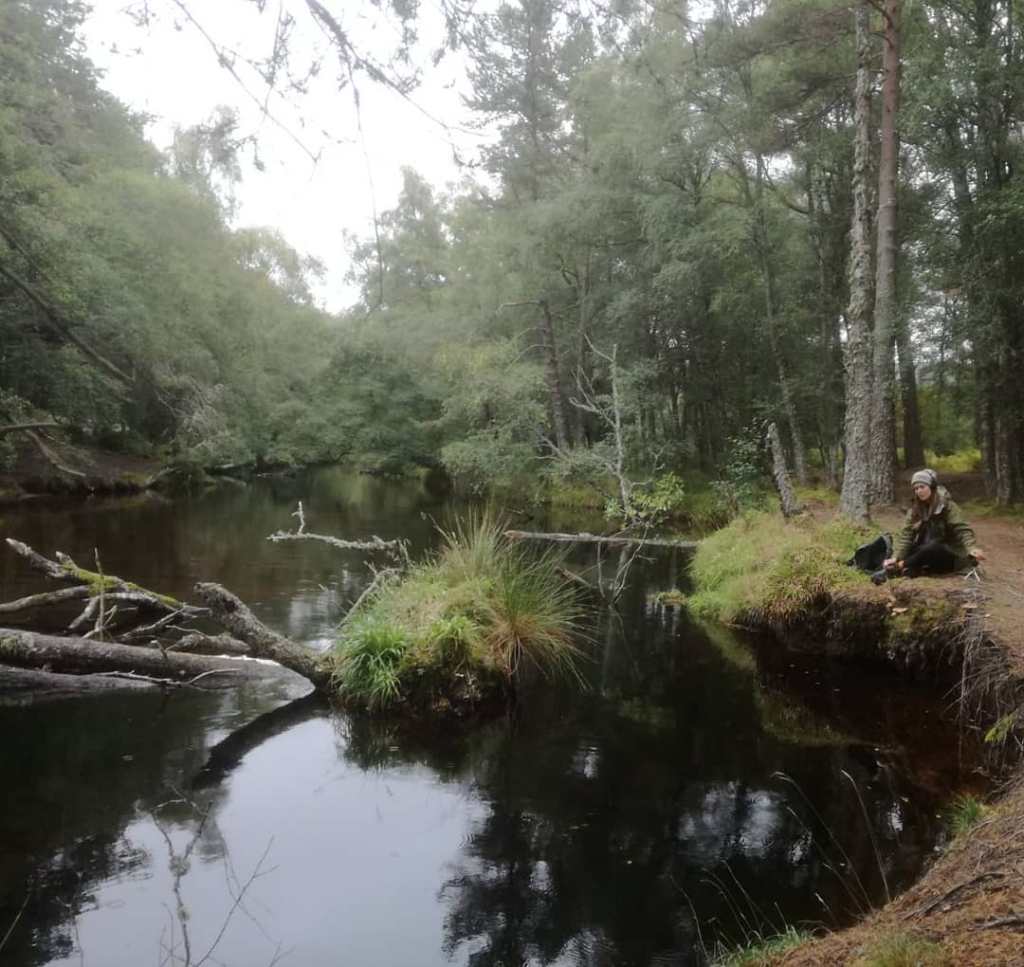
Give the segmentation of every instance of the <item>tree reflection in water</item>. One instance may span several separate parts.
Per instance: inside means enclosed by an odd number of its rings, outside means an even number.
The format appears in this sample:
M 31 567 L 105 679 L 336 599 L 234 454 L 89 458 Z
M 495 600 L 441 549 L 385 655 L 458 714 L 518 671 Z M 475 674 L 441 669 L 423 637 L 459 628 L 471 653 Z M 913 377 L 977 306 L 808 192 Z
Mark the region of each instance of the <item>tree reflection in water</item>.
M 765 705 L 756 665 L 722 662 L 713 645 L 691 628 L 678 638 L 673 622 L 647 616 L 642 662 L 636 640 L 619 638 L 615 658 L 593 663 L 601 681 L 588 699 L 572 701 L 548 687 L 526 694 L 514 717 L 463 738 L 361 719 L 340 720 L 343 755 L 365 769 L 422 763 L 488 805 L 485 814 L 474 823 L 438 894 L 446 906 L 445 953 L 453 962 L 485 967 L 526 964 L 698 964 L 715 942 L 736 943 L 752 930 L 775 931 L 794 921 L 832 925 L 848 921 L 884 897 L 867 824 L 843 770 L 856 779 L 891 882 L 902 884 L 918 870 L 933 841 L 932 798 L 899 752 L 886 752 L 849 737 L 856 723 L 843 723 L 810 737 L 815 715 L 803 706 L 785 718 L 789 735 L 765 729 L 764 716 L 779 716 L 780 691 Z

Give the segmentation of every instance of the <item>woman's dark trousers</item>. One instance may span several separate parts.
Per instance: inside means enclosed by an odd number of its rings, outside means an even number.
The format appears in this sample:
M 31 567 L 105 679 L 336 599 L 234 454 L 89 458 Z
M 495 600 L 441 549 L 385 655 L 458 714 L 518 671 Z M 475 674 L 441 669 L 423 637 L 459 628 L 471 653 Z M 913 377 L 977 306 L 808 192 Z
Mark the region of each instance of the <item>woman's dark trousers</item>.
M 906 575 L 913 577 L 924 574 L 941 574 L 954 572 L 956 568 L 956 554 L 946 545 L 937 541 L 931 541 L 922 545 L 907 556 L 904 562 Z

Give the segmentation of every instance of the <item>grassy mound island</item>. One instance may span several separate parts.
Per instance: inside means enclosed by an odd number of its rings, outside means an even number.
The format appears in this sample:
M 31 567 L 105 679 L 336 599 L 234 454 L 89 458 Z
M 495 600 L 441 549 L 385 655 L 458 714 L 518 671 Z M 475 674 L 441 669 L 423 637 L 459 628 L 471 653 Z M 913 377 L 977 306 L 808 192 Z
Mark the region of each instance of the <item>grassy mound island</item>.
M 425 561 L 382 583 L 368 600 L 358 603 L 343 624 L 340 640 L 331 655 L 332 681 L 342 701 L 363 709 L 461 714 L 513 696 L 517 680 L 525 673 L 578 677 L 581 610 L 576 589 L 560 572 L 561 556 L 552 552 L 536 554 L 504 537 L 499 521 L 483 515 L 442 531 L 442 548 Z

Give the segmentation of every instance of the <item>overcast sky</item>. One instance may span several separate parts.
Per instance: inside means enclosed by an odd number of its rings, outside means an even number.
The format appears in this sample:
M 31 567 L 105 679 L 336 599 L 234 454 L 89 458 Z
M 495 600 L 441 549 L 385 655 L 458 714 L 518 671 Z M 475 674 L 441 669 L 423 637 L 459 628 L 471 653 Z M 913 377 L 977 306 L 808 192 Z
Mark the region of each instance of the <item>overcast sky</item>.
M 322 259 L 329 274 L 318 294 L 328 308 L 337 309 L 354 302 L 355 292 L 344 280 L 348 262 L 343 230 L 366 236 L 372 232 L 372 196 L 381 211 L 393 206 L 400 190 L 402 165 L 414 167 L 438 188 L 462 177 L 452 151 L 472 159 L 483 136 L 466 127 L 472 120 L 459 99 L 468 91 L 463 59 L 449 55 L 436 67 L 429 66 L 429 52 L 439 45 L 441 22 L 429 1 L 421 5 L 421 59 L 427 66 L 421 87 L 411 95 L 418 106 L 450 127 L 436 123 L 398 95 L 364 79 L 360 83 L 363 137 L 359 133 L 351 91 L 338 89 L 339 66 L 299 0 L 279 0 L 283 9 L 294 8 L 297 24 L 292 46 L 296 66 L 322 56 L 323 68 L 307 95 L 268 101 L 273 120 L 264 117 L 253 96 L 262 101 L 266 86 L 240 58 L 234 64 L 249 93 L 219 63 L 204 35 L 180 13 L 173 0 L 147 0 L 155 18 L 148 27 L 135 25 L 126 11 L 126 0 L 93 0 L 94 11 L 85 31 L 89 55 L 105 73 L 105 87 L 125 103 L 152 116 L 147 136 L 162 149 L 170 143 L 175 127 L 187 127 L 207 119 L 218 105 L 230 105 L 240 113 L 242 134 L 258 134 L 261 173 L 245 158 L 244 180 L 238 192 L 238 226 L 276 226 L 296 249 Z M 278 10 L 277 0 L 268 1 L 264 14 L 246 0 L 192 0 L 191 10 L 205 32 L 221 45 L 258 60 L 272 49 Z M 334 0 L 328 4 L 365 49 L 384 53 L 396 40 L 395 25 L 385 20 L 364 0 Z M 306 150 L 319 157 L 314 164 Z

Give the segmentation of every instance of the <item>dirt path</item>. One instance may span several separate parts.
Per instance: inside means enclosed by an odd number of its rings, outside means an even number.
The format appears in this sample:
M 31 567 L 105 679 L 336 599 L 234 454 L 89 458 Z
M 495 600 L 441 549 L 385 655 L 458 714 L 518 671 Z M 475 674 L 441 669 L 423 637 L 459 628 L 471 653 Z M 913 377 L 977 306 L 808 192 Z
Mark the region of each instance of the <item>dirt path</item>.
M 985 599 L 985 622 L 992 635 L 1005 646 L 1014 673 L 1024 679 L 1024 520 L 1008 517 L 993 517 L 971 520 L 979 546 L 987 555 L 985 563 L 976 571 L 966 576 L 958 575 L 940 578 L 917 579 L 913 584 L 929 593 L 942 594 L 967 587 L 980 589 Z M 878 523 L 895 534 L 902 525 L 902 514 L 893 510 L 878 516 Z

